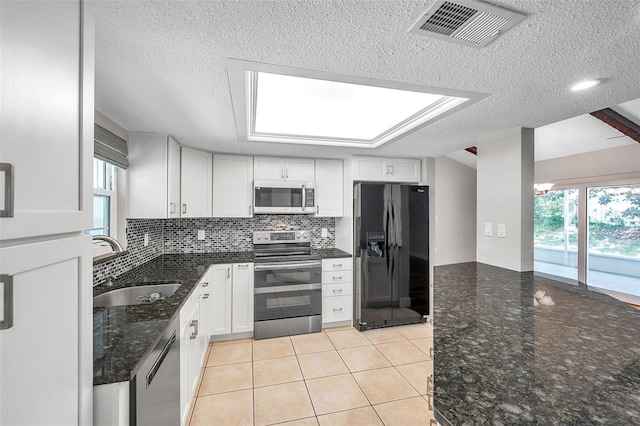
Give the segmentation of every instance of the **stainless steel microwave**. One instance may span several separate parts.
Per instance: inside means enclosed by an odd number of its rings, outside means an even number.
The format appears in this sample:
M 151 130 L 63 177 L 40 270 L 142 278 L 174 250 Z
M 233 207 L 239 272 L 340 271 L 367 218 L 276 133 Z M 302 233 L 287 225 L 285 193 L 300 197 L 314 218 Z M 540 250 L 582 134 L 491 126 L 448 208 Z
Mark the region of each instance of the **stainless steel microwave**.
M 315 182 L 289 181 L 260 181 L 256 180 L 254 183 L 254 214 L 313 214 L 316 212 L 315 201 Z

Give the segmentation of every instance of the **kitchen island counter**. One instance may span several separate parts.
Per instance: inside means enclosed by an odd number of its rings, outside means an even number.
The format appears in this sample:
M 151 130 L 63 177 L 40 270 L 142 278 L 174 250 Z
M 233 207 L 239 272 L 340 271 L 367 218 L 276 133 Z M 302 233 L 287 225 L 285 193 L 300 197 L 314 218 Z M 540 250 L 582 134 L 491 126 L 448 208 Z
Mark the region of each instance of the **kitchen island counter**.
M 472 262 L 436 267 L 434 284 L 434 313 L 435 381 L 434 398 L 436 417 L 441 424 L 472 425 L 542 424 L 546 425 L 637 424 L 640 414 L 640 311 L 613 298 L 586 289 L 535 276 L 532 272 L 520 273 L 479 263 Z M 553 300 L 554 305 L 534 304 L 534 293 L 542 291 Z

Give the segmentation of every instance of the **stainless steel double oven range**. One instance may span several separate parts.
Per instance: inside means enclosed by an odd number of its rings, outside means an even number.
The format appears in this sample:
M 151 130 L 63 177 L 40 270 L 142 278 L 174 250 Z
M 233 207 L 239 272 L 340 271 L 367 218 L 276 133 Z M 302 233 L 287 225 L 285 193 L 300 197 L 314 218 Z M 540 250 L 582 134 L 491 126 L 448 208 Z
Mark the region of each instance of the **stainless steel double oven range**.
M 321 258 L 311 252 L 311 231 L 257 231 L 253 233 L 254 255 L 254 338 L 259 339 L 322 331 Z

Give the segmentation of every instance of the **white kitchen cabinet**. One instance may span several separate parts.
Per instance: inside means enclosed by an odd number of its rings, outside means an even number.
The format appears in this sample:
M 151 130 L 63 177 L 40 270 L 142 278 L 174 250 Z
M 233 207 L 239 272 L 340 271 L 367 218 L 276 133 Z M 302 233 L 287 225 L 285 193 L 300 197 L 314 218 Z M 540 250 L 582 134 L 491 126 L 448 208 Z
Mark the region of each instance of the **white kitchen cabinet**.
M 128 171 L 128 218 L 179 218 L 181 210 L 180 201 L 180 145 L 169 135 L 140 132 L 129 132 L 129 152 L 128 156 L 130 164 Z
M 353 283 L 352 262 L 352 258 L 338 258 L 334 259 L 322 259 L 322 313 L 323 327 L 339 326 L 344 325 L 352 320 L 353 304 Z
M 13 217 L 0 217 L 0 241 L 82 231 L 92 227 L 92 172 L 94 112 L 94 30 L 92 2 L 71 1 L 61 2 L 17 2 L 1 1 L 0 6 L 0 94 L 0 127 L 1 131 L 0 162 L 11 168 L 12 173 L 0 171 L 0 210 L 6 210 L 13 205 Z M 4 184 L 9 178 L 13 183 L 13 204 L 10 194 L 4 192 Z
M 195 394 L 201 367 L 198 339 L 199 305 L 198 301 L 199 297 L 197 289 L 189 298 L 195 298 L 195 302 L 184 306 L 180 311 L 181 323 L 184 323 L 180 332 L 180 396 L 181 424 L 186 424 L 187 417 Z
M 91 280 L 92 272 L 91 239 L 87 235 L 0 248 L 0 325 L 0 358 L 0 371 L 2 395 L 0 399 L 0 425 L 65 424 L 90 424 L 92 400 L 92 341 L 91 318 L 92 296 Z
M 252 332 L 254 323 L 254 278 L 253 263 L 243 263 L 239 264 L 233 264 L 232 283 L 232 333 Z
M 254 157 L 254 180 L 278 180 L 301 181 L 315 181 L 315 176 L 314 159 L 294 158 L 264 157 Z
M 333 160 L 319 159 L 315 161 L 315 175 L 316 189 L 315 193 L 316 205 L 316 217 L 343 217 L 343 165 L 342 160 Z
M 404 182 L 405 183 L 416 183 L 420 181 L 421 170 L 420 165 L 420 160 L 414 159 L 382 158 L 380 157 L 354 157 L 353 176 L 354 181 Z
M 253 157 L 246 156 L 226 155 L 213 154 L 213 217 L 252 217 L 253 191 Z
M 212 168 L 212 153 L 181 147 L 181 217 L 212 217 L 212 181 L 213 177 Z
M 210 267 L 211 293 L 210 297 L 213 301 L 212 308 L 212 312 L 210 316 L 211 324 L 209 331 L 211 335 L 224 335 L 232 333 L 231 322 L 232 318 L 231 314 L 232 302 L 232 264 L 215 264 Z

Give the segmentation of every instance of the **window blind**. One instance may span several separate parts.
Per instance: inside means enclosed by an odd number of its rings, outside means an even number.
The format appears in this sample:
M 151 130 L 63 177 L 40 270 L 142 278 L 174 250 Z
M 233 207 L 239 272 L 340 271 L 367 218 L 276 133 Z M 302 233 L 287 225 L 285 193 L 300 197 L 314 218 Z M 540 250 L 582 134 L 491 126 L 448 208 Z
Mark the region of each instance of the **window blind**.
M 124 169 L 129 168 L 129 162 L 127 158 L 128 150 L 127 141 L 100 126 L 96 124 L 94 126 L 94 157 Z

